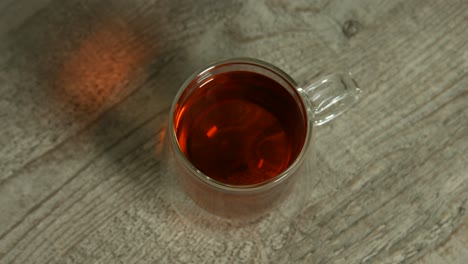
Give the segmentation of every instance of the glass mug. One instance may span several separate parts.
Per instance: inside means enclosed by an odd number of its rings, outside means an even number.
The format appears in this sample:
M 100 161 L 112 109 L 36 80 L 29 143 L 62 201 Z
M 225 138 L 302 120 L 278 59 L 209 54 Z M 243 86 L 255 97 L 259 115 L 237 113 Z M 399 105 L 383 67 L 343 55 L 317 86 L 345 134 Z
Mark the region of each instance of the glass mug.
M 170 191 L 177 211 L 192 220 L 209 211 L 208 217 L 218 217 L 222 219 L 245 220 L 257 219 L 280 204 L 295 191 L 304 158 L 310 149 L 313 127 L 321 125 L 333 119 L 348 109 L 360 99 L 361 90 L 349 74 L 336 73 L 324 78 L 305 88 L 300 88 L 291 77 L 278 68 L 270 64 L 256 59 L 246 58 L 238 58 L 215 63 L 195 73 L 184 83 L 174 99 L 170 112 L 169 122 L 165 137 L 165 166 L 169 179 L 174 182 Z

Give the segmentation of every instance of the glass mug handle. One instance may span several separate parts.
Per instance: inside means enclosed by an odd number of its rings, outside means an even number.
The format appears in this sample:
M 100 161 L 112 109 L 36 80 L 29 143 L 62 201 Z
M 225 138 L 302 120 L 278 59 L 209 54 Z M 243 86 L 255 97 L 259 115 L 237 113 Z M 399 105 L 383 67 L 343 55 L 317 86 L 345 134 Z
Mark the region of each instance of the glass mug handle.
M 319 126 L 328 122 L 340 115 L 356 103 L 360 98 L 362 94 L 362 90 L 358 86 L 349 73 L 334 73 L 321 79 L 305 88 L 299 88 L 299 91 L 306 96 L 306 97 L 313 106 L 314 116 L 314 125 Z

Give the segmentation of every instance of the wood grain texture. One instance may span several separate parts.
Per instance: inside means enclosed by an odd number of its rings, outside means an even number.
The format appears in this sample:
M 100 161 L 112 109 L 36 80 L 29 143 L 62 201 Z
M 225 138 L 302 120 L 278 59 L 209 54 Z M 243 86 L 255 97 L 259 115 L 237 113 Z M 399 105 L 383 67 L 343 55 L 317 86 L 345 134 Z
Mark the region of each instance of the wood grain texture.
M 55 1 L 10 1 L 0 4 L 0 174 L 0 263 L 419 263 L 465 263 L 468 259 L 468 69 L 468 1 L 324 1 L 170 1 Z M 159 148 L 171 101 L 181 84 L 191 73 L 210 62 L 238 56 L 256 57 L 279 66 L 304 85 L 323 75 L 339 70 L 350 70 L 367 93 L 361 103 L 336 121 L 315 130 L 315 166 L 311 178 L 317 182 L 299 216 L 288 225 L 254 240 L 236 241 L 205 236 L 183 223 L 166 198 Z

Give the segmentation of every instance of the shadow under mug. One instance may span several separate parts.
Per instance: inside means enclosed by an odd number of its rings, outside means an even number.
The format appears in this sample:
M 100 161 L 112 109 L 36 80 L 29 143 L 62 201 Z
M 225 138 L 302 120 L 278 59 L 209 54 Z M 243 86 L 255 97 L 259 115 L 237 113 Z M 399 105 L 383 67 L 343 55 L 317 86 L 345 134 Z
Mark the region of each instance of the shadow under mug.
M 273 65 L 256 59 L 246 58 L 236 58 L 213 64 L 193 74 L 182 86 L 174 100 L 171 109 L 168 127 L 166 132 L 165 153 L 167 177 L 175 181 L 174 185 L 175 189 L 171 190 L 173 196 L 178 195 L 176 207 L 190 207 L 191 211 L 185 209 L 185 217 L 192 218 L 194 206 L 188 204 L 193 202 L 201 208 L 224 219 L 232 219 L 236 220 L 255 219 L 276 207 L 295 191 L 304 158 L 310 149 L 313 127 L 321 125 L 333 119 L 348 109 L 360 99 L 361 91 L 349 74 L 337 73 L 327 76 L 304 88 L 299 87 L 289 75 Z M 248 72 L 267 77 L 280 85 L 294 100 L 300 110 L 304 122 L 305 134 L 297 155 L 290 163 L 287 168 L 268 180 L 257 183 L 244 185 L 231 184 L 217 180 L 205 174 L 193 164 L 182 148 L 177 133 L 177 126 L 183 111 L 181 107 L 184 100 L 205 83 L 207 79 L 229 72 Z M 311 175 L 301 175 L 307 177 Z

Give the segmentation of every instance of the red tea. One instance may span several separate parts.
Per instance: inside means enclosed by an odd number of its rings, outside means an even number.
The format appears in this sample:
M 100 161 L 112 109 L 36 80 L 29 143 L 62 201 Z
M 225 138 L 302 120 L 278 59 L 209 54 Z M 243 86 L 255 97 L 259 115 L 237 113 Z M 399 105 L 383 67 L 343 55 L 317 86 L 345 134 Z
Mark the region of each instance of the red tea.
M 190 162 L 199 170 L 211 178 L 220 182 L 233 185 L 247 185 L 260 183 L 268 180 L 278 175 L 291 165 L 300 153 L 306 137 L 307 123 L 305 110 L 295 90 L 288 90 L 276 81 L 268 77 L 258 73 L 244 71 L 233 71 L 213 75 L 197 84 L 197 79 L 192 84 L 192 89 L 186 90 L 179 101 L 175 111 L 174 123 L 179 146 Z

